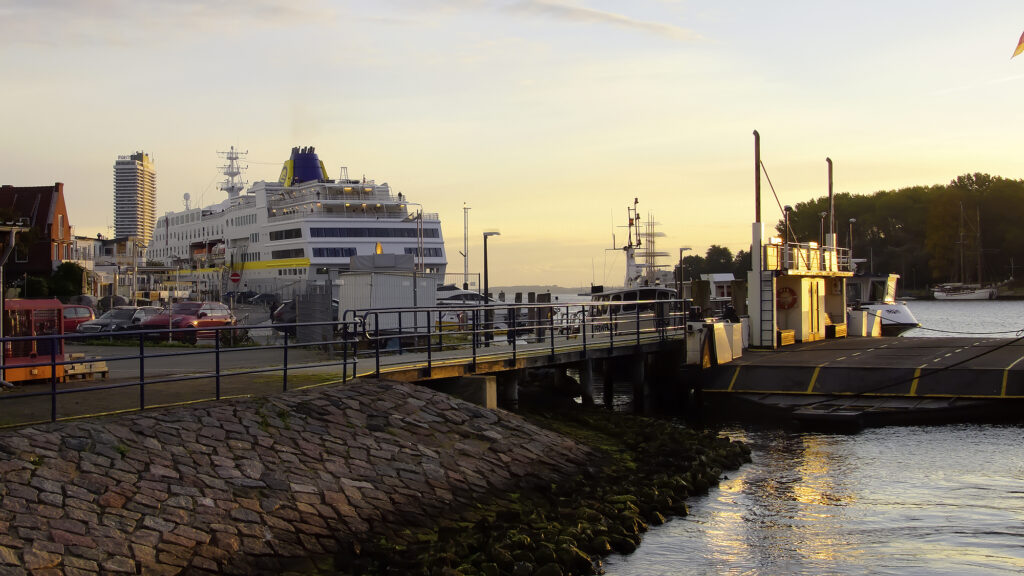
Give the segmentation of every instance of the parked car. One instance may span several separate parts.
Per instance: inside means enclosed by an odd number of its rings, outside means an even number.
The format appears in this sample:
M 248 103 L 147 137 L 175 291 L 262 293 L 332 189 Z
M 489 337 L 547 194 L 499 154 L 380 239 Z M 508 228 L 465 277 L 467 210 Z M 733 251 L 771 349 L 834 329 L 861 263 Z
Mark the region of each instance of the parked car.
M 149 318 L 142 323 L 142 329 L 151 330 L 166 330 L 171 328 L 209 327 L 232 326 L 236 324 L 236 320 L 228 306 L 220 302 L 201 302 L 187 301 L 173 304 L 169 313 L 165 310 L 158 314 Z M 196 341 L 199 332 L 174 332 L 174 339 L 192 342 Z
M 274 324 L 291 324 L 296 323 L 297 314 L 295 300 L 285 300 L 271 313 L 271 322 Z M 296 326 L 288 326 L 284 327 L 276 326 L 274 328 L 280 332 L 287 332 L 290 336 L 294 336 L 296 332 Z M 338 320 L 339 306 L 339 301 L 336 299 L 332 299 L 331 303 L 333 315 L 333 320 Z
M 103 314 L 98 318 L 86 321 L 78 325 L 76 331 L 80 333 L 90 333 L 111 332 L 138 329 L 144 320 L 162 312 L 162 308 L 151 306 L 138 307 L 132 306 L 118 306 Z
M 280 299 L 277 294 L 269 293 L 259 293 L 249 299 L 246 303 L 251 305 L 266 306 L 272 311 L 276 310 L 280 304 Z
M 229 291 L 224 293 L 221 299 L 223 303 L 231 303 L 233 299 L 235 304 L 244 303 L 248 301 L 252 298 L 258 295 L 258 293 L 254 291 Z
M 95 319 L 95 313 L 91 307 L 84 305 L 64 305 L 62 314 L 63 318 L 63 332 L 66 334 L 75 332 L 80 324 Z

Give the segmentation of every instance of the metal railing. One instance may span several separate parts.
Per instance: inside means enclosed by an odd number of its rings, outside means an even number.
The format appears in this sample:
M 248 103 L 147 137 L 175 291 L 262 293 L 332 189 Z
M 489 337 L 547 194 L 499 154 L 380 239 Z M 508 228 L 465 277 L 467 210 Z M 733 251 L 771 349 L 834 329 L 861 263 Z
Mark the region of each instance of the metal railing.
M 290 374 L 317 368 L 329 368 L 344 380 L 355 377 L 355 337 L 360 331 L 357 326 L 335 322 L 278 325 L 281 333 L 273 342 L 258 343 L 249 335 L 253 329 L 274 330 L 266 326 L 232 326 L 139 330 L 11 337 L 0 338 L 0 345 L 6 348 L 0 373 L 6 377 L 12 372 L 36 373 L 41 377 L 4 383 L 0 396 L 0 427 L 126 411 L 229 397 L 289 390 Z M 289 328 L 310 328 L 326 324 L 330 337 L 314 341 L 290 341 Z M 100 408 L 88 410 L 67 409 L 63 415 L 58 410 L 58 398 L 89 395 L 99 399 L 90 403 Z M 270 385 L 234 386 L 230 394 L 225 394 L 222 385 L 225 380 L 271 373 Z M 289 358 L 290 350 L 316 348 L 319 352 L 313 360 Z M 80 357 L 70 348 L 103 346 L 103 356 Z M 243 354 L 258 357 L 258 361 L 224 366 L 227 360 Z M 159 400 L 146 397 L 158 385 L 175 385 L 164 389 Z M 109 377 L 114 365 L 130 377 Z M 128 401 L 124 392 L 135 390 L 137 400 Z M 280 359 L 276 361 L 269 355 L 279 351 Z M 91 375 L 102 376 L 104 380 L 84 378 Z M 45 401 L 45 415 L 41 410 Z
M 687 321 L 703 319 L 691 318 L 690 302 L 681 300 L 637 300 L 639 301 L 508 304 L 345 310 L 343 321 L 363 326 L 362 338 L 374 355 L 374 375 L 380 376 L 384 354 L 419 354 L 428 378 L 437 361 L 468 360 L 474 370 L 482 355 L 502 356 L 514 365 L 520 354 L 548 354 L 553 358 L 558 351 L 577 350 L 584 355 L 591 349 L 630 346 L 653 340 L 663 341 L 686 333 Z
M 828 246 L 824 247 L 812 242 L 807 243 L 771 243 L 762 245 L 762 270 L 783 270 L 795 272 L 821 273 L 842 272 L 852 272 L 853 268 L 848 249 Z
M 578 352 L 581 359 L 591 350 L 623 348 L 685 336 L 691 313 L 688 300 L 650 300 L 642 301 L 554 303 L 346 310 L 339 321 L 141 330 L 0 338 L 5 354 L 0 374 L 35 369 L 36 376 L 5 385 L 0 393 L 0 428 L 241 396 L 259 395 L 383 373 L 412 366 L 422 366 L 427 378 L 439 364 L 463 363 L 475 371 L 480 360 L 504 360 L 514 366 L 518 358 Z

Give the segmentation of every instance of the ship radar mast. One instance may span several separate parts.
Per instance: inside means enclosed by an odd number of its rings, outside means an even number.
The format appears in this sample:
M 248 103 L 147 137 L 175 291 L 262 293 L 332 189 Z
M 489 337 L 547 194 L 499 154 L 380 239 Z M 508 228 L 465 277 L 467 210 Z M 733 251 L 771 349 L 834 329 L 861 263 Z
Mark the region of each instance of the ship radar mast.
M 239 164 L 239 159 L 247 155 L 247 151 L 243 152 L 239 152 L 232 146 L 228 152 L 217 152 L 227 160 L 227 165 L 221 166 L 221 170 L 226 178 L 220 185 L 219 188 L 227 193 L 229 199 L 237 199 L 247 183 L 242 180 L 240 176 L 247 166 L 244 167 Z
M 659 274 L 659 269 L 666 267 L 658 263 L 658 258 L 668 255 L 663 252 L 655 251 L 655 238 L 665 236 L 660 232 L 656 231 L 657 222 L 654 221 L 653 214 L 649 213 L 645 222 L 641 225 L 641 217 L 638 211 L 638 199 L 635 197 L 633 207 L 627 207 L 628 217 L 628 243 L 621 248 L 626 254 L 626 276 L 623 285 L 628 288 L 643 286 L 653 286 L 664 283 L 664 273 Z M 636 253 L 638 248 L 642 248 L 643 262 L 637 262 Z

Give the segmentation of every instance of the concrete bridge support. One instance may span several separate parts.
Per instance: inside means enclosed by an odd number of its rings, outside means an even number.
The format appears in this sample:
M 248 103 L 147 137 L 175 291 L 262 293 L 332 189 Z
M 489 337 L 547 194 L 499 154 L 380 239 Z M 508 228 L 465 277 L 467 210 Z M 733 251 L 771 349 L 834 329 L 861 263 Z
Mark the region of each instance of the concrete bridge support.
M 582 402 L 584 406 L 594 406 L 594 388 L 593 383 L 594 379 L 593 360 L 588 357 L 580 362 L 579 370 L 580 376 L 580 382 L 582 389 Z
M 429 387 L 439 391 L 479 405 L 489 409 L 494 409 L 498 407 L 497 396 L 497 378 L 493 375 L 470 375 L 443 382 L 436 383 Z
M 519 404 L 519 387 L 520 383 L 524 377 L 524 370 L 508 370 L 497 374 L 498 403 L 500 407 L 511 410 L 517 409 Z
M 648 405 L 658 413 L 681 413 L 685 405 L 688 394 L 687 386 L 683 376 L 683 356 L 676 352 L 660 352 L 649 355 L 649 368 L 647 374 L 647 380 L 650 392 L 648 396 Z
M 603 377 L 603 402 L 606 409 L 610 410 L 614 410 L 614 394 L 615 372 L 615 361 L 612 359 L 606 359 L 603 363 L 604 372 Z
M 629 372 L 633 395 L 633 404 L 634 412 L 639 413 L 645 413 L 649 410 L 647 404 L 649 396 L 647 387 L 648 387 L 646 376 L 646 354 L 643 352 L 636 352 L 626 360 L 629 364 Z

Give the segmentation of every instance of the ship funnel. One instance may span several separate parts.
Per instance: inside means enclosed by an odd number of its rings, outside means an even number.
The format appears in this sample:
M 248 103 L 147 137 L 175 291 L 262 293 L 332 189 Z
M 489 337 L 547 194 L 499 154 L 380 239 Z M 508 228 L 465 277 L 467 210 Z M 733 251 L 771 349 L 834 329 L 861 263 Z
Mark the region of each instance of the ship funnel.
M 287 187 L 310 181 L 319 182 L 329 181 L 325 167 L 316 155 L 314 147 L 293 147 L 290 158 L 284 163 L 278 182 Z

